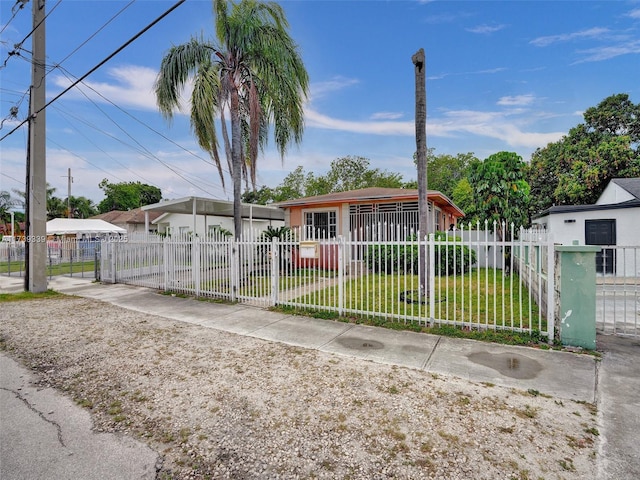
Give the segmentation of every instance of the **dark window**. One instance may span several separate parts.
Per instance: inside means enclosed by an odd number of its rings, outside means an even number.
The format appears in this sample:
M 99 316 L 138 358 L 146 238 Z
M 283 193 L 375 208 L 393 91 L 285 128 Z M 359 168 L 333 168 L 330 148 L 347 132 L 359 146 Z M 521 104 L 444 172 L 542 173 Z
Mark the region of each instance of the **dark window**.
M 602 220 L 585 220 L 585 244 L 590 245 L 600 245 L 607 246 L 616 245 L 616 219 L 604 219 Z M 604 248 L 596 254 L 596 273 L 615 273 L 615 249 L 609 248 Z

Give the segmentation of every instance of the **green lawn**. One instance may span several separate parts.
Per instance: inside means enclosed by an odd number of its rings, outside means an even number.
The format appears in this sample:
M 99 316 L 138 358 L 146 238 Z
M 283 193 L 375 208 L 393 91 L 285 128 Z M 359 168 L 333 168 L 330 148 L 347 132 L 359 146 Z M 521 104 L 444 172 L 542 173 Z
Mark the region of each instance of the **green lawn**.
M 92 259 L 91 261 L 78 262 L 70 263 L 50 264 L 47 261 L 46 268 L 46 274 L 49 276 L 53 276 L 74 273 L 80 273 L 84 272 L 89 273 L 93 273 L 95 268 L 95 263 Z M 25 267 L 24 262 L 0 262 L 0 274 L 4 273 L 24 271 Z
M 435 302 L 435 318 L 460 325 L 471 324 L 501 327 L 532 329 L 546 329 L 546 321 L 542 326 L 538 325 L 539 311 L 534 299 L 530 299 L 528 290 L 520 285 L 520 278 L 515 274 L 503 280 L 501 271 L 496 272 L 492 269 L 473 269 L 469 274 L 445 277 L 436 277 L 434 299 L 428 300 Z M 419 285 L 418 277 L 414 275 L 399 275 L 369 274 L 356 279 L 348 280 L 343 287 L 344 311 L 364 315 L 377 315 L 404 320 L 424 319 L 430 313 L 430 303 L 418 297 Z M 292 300 L 292 304 L 335 310 L 339 309 L 338 286 L 333 285 L 301 296 Z

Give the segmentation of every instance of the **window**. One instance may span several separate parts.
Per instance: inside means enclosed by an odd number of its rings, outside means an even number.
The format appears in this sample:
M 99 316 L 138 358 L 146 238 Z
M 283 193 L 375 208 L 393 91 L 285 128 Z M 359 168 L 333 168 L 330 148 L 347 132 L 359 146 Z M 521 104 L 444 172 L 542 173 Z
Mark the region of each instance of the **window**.
M 305 234 L 306 238 L 334 238 L 337 233 L 337 216 L 335 211 L 316 212 L 305 212 Z

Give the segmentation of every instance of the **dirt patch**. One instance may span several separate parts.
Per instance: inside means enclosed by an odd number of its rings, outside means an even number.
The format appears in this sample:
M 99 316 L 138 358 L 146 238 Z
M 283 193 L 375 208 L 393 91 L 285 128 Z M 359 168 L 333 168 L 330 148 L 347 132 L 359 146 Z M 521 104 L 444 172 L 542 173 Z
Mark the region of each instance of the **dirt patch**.
M 595 406 L 540 395 L 535 391 L 525 392 L 279 344 L 135 312 L 94 300 L 67 297 L 2 304 L 0 315 L 0 348 L 39 374 L 40 383 L 63 391 L 92 413 L 96 430 L 124 433 L 145 441 L 165 458 L 158 478 L 291 479 L 295 478 L 404 479 L 594 479 L 597 431 Z

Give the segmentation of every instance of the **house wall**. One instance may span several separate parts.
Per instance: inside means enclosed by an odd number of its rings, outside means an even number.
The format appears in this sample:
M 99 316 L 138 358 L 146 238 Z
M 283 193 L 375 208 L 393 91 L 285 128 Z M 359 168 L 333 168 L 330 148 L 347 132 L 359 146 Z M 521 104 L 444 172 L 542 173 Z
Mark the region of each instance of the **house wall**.
M 598 199 L 596 204 L 600 205 L 607 204 L 614 204 L 623 202 L 634 199 L 633 195 L 628 192 L 613 182 L 609 182 L 609 183 Z
M 601 211 L 597 210 L 580 212 L 569 212 L 552 214 L 534 220 L 533 224 L 546 228 L 553 236 L 554 244 L 571 245 L 575 239 L 581 245 L 585 245 L 585 220 L 593 220 L 616 219 L 616 244 L 623 246 L 640 246 L 640 234 L 638 234 L 638 222 L 640 218 L 640 208 L 625 208 L 606 210 Z
M 200 236 L 204 235 L 209 231 L 211 227 L 216 226 L 234 232 L 233 217 L 228 217 L 195 215 L 195 232 L 194 229 L 194 216 L 190 214 L 166 214 L 156 220 L 159 233 L 176 235 L 182 233 L 194 233 Z M 243 236 L 262 231 L 269 226 L 277 227 L 284 226 L 284 221 L 275 220 L 243 219 Z
M 287 225 L 294 229 L 303 227 L 305 222 L 305 213 L 310 212 L 319 212 L 336 211 L 337 235 L 347 235 L 350 231 L 350 203 L 326 203 L 309 206 L 293 206 L 285 209 L 285 221 Z M 429 202 L 430 209 L 429 222 L 431 226 L 430 230 L 435 231 L 436 216 L 434 212 L 439 212 L 440 216 L 440 221 L 437 230 L 447 230 L 451 224 L 457 225 L 457 218 L 452 215 L 442 211 L 439 206 L 434 206 L 433 202 Z M 366 203 L 371 204 L 396 203 L 396 201 L 392 202 L 384 201 L 368 201 L 366 202 L 354 202 L 358 204 Z

